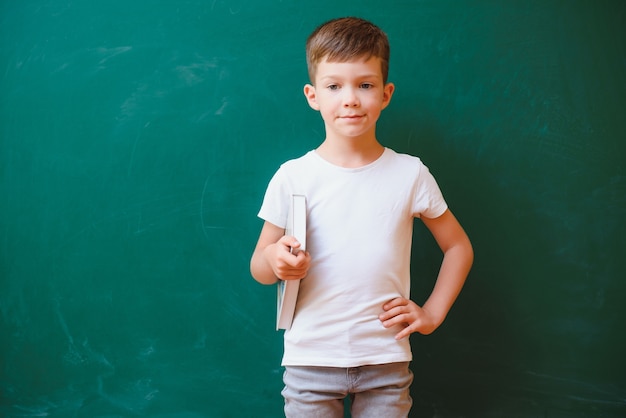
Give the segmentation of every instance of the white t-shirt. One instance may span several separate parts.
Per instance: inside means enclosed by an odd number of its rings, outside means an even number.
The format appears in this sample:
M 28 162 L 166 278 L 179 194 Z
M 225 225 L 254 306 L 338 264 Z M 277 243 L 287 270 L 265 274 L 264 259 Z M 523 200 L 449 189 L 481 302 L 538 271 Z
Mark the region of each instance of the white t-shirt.
M 394 338 L 401 328 L 385 329 L 378 318 L 384 303 L 399 296 L 410 298 L 410 261 L 413 221 L 415 217 L 437 218 L 446 211 L 447 205 L 435 180 L 419 158 L 395 152 L 387 147 L 380 158 L 365 166 L 353 169 L 336 166 L 323 159 L 314 151 L 283 164 L 270 181 L 258 217 L 280 227 L 286 226 L 289 196 L 302 193 L 307 199 L 307 248 L 313 260 L 308 275 L 301 282 L 294 319 L 290 330 L 285 331 L 283 365 L 346 367 L 407 361 L 412 359 L 408 338 L 397 342 Z

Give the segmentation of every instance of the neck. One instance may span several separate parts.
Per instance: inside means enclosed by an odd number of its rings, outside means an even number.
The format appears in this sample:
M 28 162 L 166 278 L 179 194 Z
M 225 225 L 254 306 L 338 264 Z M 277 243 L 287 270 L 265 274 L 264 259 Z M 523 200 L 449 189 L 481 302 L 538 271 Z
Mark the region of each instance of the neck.
M 322 158 L 335 165 L 346 168 L 358 168 L 370 164 L 380 157 L 384 151 L 384 147 L 373 136 L 369 138 L 360 137 L 356 138 L 337 138 L 327 137 L 321 145 L 317 148 L 317 152 Z

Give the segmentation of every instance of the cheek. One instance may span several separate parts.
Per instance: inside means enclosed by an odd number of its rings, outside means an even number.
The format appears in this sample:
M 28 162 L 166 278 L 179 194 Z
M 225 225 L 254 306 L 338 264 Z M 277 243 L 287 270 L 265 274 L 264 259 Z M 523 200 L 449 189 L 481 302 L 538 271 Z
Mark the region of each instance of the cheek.
M 322 98 L 324 99 L 318 101 L 319 110 L 320 110 L 322 114 L 332 114 L 336 112 L 337 106 L 336 102 L 330 98 Z
M 320 111 L 321 115 L 321 116 L 324 120 L 329 121 L 334 119 L 335 112 L 332 111 L 327 108 L 325 108 Z
M 369 112 L 373 114 L 379 114 L 383 107 L 383 103 L 380 100 L 374 99 L 373 100 L 369 100 L 366 105 Z

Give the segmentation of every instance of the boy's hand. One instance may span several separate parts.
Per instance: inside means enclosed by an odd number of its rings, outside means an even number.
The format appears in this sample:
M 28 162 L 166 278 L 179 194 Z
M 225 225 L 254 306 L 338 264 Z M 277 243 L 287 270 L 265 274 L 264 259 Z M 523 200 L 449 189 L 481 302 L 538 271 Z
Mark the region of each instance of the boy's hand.
M 379 318 L 385 328 L 390 328 L 397 325 L 401 325 L 405 328 L 394 337 L 399 340 L 407 337 L 414 332 L 418 332 L 425 335 L 432 333 L 437 328 L 439 321 L 429 312 L 411 300 L 399 296 L 383 305 L 384 313 L 380 314 Z
M 292 236 L 284 236 L 274 244 L 269 245 L 265 248 L 264 253 L 265 257 L 272 269 L 276 277 L 282 280 L 288 280 L 301 279 L 305 277 L 310 266 L 311 257 L 307 251 L 298 251 L 301 244 Z

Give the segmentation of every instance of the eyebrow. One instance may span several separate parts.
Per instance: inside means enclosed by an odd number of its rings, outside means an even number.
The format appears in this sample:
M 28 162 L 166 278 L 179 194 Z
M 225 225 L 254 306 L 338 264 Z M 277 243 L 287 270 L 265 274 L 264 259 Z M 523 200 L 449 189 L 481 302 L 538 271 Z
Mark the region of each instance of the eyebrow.
M 382 75 L 374 73 L 369 73 L 365 74 L 359 75 L 355 77 L 353 78 L 357 80 L 368 79 L 382 79 Z M 333 80 L 341 79 L 346 78 L 340 75 L 333 74 L 322 76 L 321 75 L 320 80 L 320 81 L 324 81 L 329 79 Z

